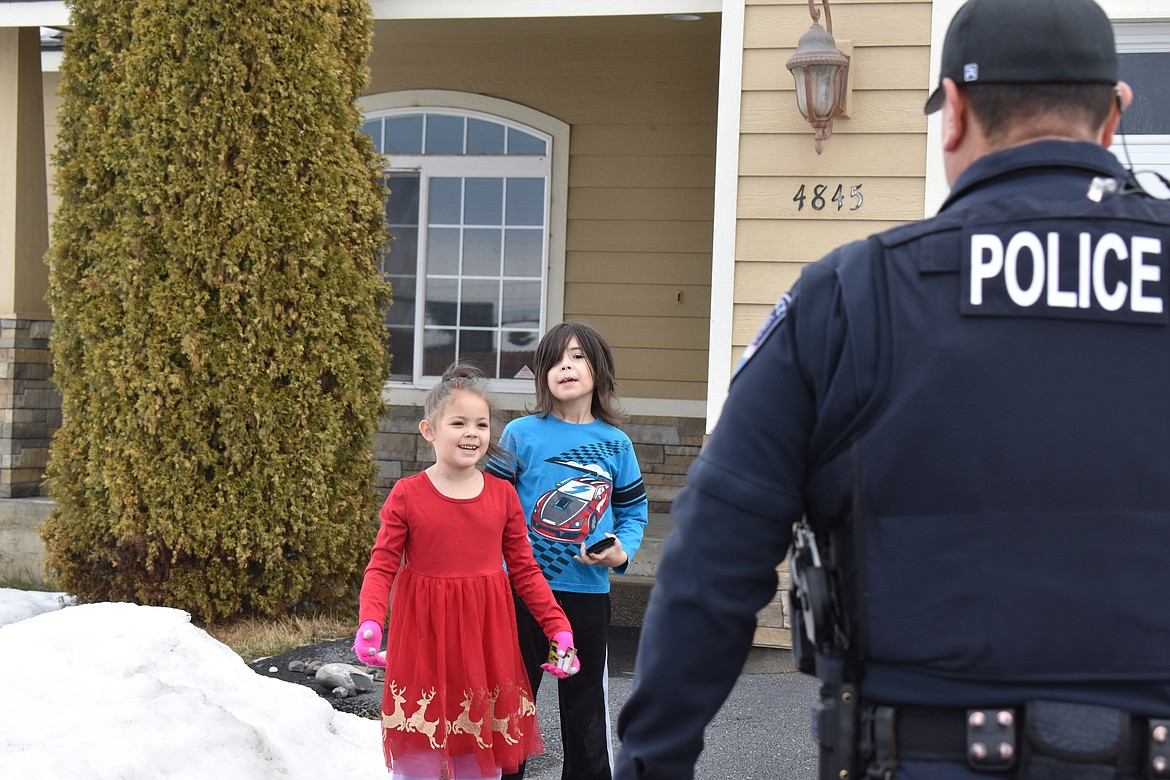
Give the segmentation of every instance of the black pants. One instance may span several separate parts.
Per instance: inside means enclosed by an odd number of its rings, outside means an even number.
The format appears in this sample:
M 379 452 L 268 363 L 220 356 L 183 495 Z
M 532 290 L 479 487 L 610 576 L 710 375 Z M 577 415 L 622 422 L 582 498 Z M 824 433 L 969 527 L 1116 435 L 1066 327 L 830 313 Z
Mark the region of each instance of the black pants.
M 558 698 L 563 755 L 562 780 L 611 780 L 611 748 L 608 700 L 607 657 L 611 606 L 609 594 L 587 594 L 554 590 L 554 595 L 571 623 L 582 669 L 576 675 L 562 680 L 547 679 L 558 684 Z M 546 673 L 539 666 L 548 658 L 549 642 L 540 626 L 520 599 L 516 598 L 517 623 L 521 650 L 528 673 L 534 697 Z M 505 780 L 521 780 L 525 770 L 522 764 L 517 773 L 504 776 Z

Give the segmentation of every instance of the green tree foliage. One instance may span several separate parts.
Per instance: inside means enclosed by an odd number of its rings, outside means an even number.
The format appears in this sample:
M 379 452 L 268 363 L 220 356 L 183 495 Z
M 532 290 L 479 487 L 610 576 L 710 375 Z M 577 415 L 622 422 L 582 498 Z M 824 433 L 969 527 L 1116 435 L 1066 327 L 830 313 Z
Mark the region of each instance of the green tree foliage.
M 352 597 L 372 540 L 375 497 L 371 438 L 382 410 L 381 389 L 389 368 L 382 321 L 390 292 L 374 266 L 385 240 L 380 163 L 360 129 L 356 98 L 367 84 L 372 25 L 367 0 L 74 0 L 62 71 L 57 190 L 61 199 L 50 252 L 55 378 L 63 394 L 63 426 L 53 440 L 48 477 L 56 508 L 42 530 L 48 566 L 59 586 L 87 600 L 125 600 L 184 608 L 205 621 L 245 614 L 274 615 Z

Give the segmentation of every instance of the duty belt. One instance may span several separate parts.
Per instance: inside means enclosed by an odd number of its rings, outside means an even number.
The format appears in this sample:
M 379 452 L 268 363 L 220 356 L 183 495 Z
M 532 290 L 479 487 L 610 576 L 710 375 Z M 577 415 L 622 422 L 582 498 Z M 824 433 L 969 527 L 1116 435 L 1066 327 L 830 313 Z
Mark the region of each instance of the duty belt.
M 869 777 L 887 778 L 901 761 L 940 761 L 965 763 L 974 770 L 1032 780 L 1062 780 L 1073 777 L 1095 780 L 1125 776 L 1155 779 L 1170 778 L 1170 719 L 1145 718 L 1104 706 L 1037 700 L 1017 708 L 957 708 L 868 705 L 868 728 L 862 728 L 868 737 Z

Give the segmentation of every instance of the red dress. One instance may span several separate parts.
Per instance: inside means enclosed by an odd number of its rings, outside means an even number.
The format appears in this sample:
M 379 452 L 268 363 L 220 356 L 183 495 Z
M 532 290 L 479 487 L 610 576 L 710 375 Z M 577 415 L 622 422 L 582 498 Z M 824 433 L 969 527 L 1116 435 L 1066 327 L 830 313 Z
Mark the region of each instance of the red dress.
M 359 621 L 383 622 L 391 592 L 382 729 L 387 766 L 430 778 L 454 776 L 455 756 L 463 766 L 474 756 L 481 777 L 494 776 L 497 766 L 507 775 L 529 756 L 542 752 L 534 700 L 519 650 L 512 587 L 516 590 L 549 636 L 571 628 L 532 555 L 524 514 L 512 484 L 485 473 L 482 493 L 471 499 L 454 499 L 439 493 L 425 472 L 397 481 L 381 511 L 381 525 L 361 589 Z

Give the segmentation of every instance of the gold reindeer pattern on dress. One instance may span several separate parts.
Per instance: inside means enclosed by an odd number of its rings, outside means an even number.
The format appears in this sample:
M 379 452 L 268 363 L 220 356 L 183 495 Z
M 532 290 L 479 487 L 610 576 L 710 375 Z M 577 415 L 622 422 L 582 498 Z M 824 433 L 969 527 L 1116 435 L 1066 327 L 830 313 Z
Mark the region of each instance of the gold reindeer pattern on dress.
M 480 735 L 483 727 L 483 718 L 473 722 L 470 717 L 470 711 L 474 697 L 473 691 L 465 688 L 462 703 L 462 710 L 456 720 L 447 722 L 447 734 L 460 733 L 473 735 L 480 748 L 486 748 L 490 745 L 484 741 Z
M 444 742 L 440 743 L 435 741 L 435 733 L 439 723 L 438 719 L 431 721 L 426 720 L 426 711 L 437 690 L 433 688 L 428 692 L 424 692 L 417 701 L 419 708 L 411 715 L 406 724 L 406 730 L 426 735 L 432 748 L 436 749 L 445 744 L 445 729 L 443 734 Z
M 526 696 L 524 690 L 519 693 L 520 704 L 515 716 L 519 719 L 528 716 L 535 716 L 536 712 L 535 703 Z
M 436 688 L 421 692 L 416 702 L 418 706 L 408 718 L 404 710 L 407 692 L 406 687 L 400 688 L 392 680 L 387 680 L 386 687 L 395 703 L 393 713 L 387 713 L 383 708 L 381 721 L 383 731 L 413 732 L 426 736 L 432 749 L 445 747 L 447 735 L 466 734 L 473 737 L 480 748 L 491 748 L 491 732 L 498 732 L 508 744 L 516 745 L 525 732 L 521 727 L 525 720 L 535 717 L 535 704 L 523 689 L 513 685 L 508 687 L 516 691 L 519 701 L 517 709 L 501 718 L 496 717 L 496 705 L 502 692 L 498 685 L 490 691 L 482 690 L 478 692 L 468 689 L 463 690 L 462 709 L 453 721 L 438 713 L 434 720 L 427 720 L 427 709 L 436 695 Z M 488 705 L 477 721 L 472 719 L 473 702 L 486 700 Z
M 391 682 L 386 683 L 395 702 L 395 708 L 393 714 L 387 714 L 383 709 L 382 716 L 382 730 L 402 730 L 405 726 L 406 722 L 406 718 L 403 707 L 405 700 L 404 694 L 405 688 L 399 689 Z
M 491 729 L 500 733 L 508 744 L 517 744 L 518 740 L 509 733 L 514 719 L 514 715 L 510 714 L 501 719 L 495 717 L 495 706 L 500 694 L 500 689 L 497 685 L 492 692 L 487 696 L 490 703 L 489 718 L 491 722 Z

